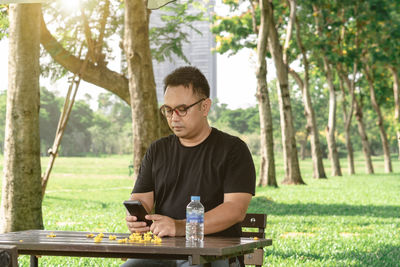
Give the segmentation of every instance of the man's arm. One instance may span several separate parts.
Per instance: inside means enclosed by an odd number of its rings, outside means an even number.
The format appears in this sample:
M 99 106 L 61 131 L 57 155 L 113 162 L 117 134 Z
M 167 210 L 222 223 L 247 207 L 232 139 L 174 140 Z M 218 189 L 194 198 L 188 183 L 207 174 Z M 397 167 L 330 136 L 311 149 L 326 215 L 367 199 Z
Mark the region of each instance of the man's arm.
M 152 190 L 151 192 L 141 193 L 136 193 L 132 194 L 130 199 L 133 200 L 139 200 L 148 213 L 150 213 L 153 207 L 154 203 L 154 194 Z M 146 222 L 138 222 L 136 216 L 132 216 L 128 213 L 127 212 L 126 220 L 128 228 L 131 232 L 146 232 L 150 230 L 150 226 L 146 226 Z
M 252 195 L 248 193 L 225 193 L 224 196 L 224 202 L 218 206 L 211 210 L 205 213 L 204 224 L 204 234 L 210 234 L 214 233 L 219 232 L 228 228 L 231 226 L 244 220 L 246 213 L 252 197 Z
M 148 213 L 149 213 L 152 211 L 154 203 L 154 193 L 152 190 L 151 192 L 141 193 L 137 193 L 131 194 L 130 200 L 139 200 L 142 204 Z
M 245 217 L 248 206 L 252 197 L 252 195 L 248 193 L 229 193 L 224 195 L 224 202 L 213 209 L 205 213 L 204 224 L 204 234 L 210 234 L 222 231 L 237 223 L 242 221 Z M 156 214 L 151 215 L 146 215 L 146 219 L 154 220 L 150 230 L 155 234 L 161 237 L 164 236 L 185 236 L 185 232 L 186 220 L 175 220 L 169 217 Z

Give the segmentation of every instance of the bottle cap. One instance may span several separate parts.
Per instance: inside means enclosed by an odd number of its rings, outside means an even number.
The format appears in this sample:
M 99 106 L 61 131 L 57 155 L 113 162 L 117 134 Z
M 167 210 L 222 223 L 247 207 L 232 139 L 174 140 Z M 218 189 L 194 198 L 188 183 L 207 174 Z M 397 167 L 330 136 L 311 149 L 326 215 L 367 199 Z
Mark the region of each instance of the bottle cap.
M 200 196 L 191 196 L 191 201 L 200 201 Z

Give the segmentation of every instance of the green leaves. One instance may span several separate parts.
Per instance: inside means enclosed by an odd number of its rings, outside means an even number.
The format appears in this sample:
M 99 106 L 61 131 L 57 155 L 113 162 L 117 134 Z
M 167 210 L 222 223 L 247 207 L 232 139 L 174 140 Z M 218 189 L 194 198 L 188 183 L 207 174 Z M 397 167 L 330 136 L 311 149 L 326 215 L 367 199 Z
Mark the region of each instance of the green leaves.
M 233 55 L 243 48 L 248 48 L 255 49 L 257 42 L 257 37 L 254 31 L 253 26 L 253 20 L 251 11 L 249 6 L 249 8 L 239 15 L 229 16 L 224 17 L 216 15 L 213 16 L 213 24 L 212 31 L 216 36 L 216 52 L 223 54 L 229 52 L 229 55 Z M 257 23 L 259 23 L 259 12 L 257 12 Z M 232 6 L 233 9 L 238 7 Z
M 8 5 L 0 4 L 0 40 L 3 38 L 8 36 L 8 29 L 9 25 L 8 16 Z
M 183 47 L 184 43 L 190 43 L 188 29 L 200 35 L 201 35 L 201 31 L 192 26 L 194 21 L 203 21 L 208 20 L 204 16 L 205 7 L 193 0 L 190 0 L 184 3 L 172 3 L 162 8 L 158 12 L 162 12 L 161 21 L 154 23 L 160 26 L 154 26 L 150 28 L 150 40 L 152 57 L 159 62 L 172 59 L 172 56 L 175 55 L 182 59 L 187 63 L 190 63 L 184 54 Z

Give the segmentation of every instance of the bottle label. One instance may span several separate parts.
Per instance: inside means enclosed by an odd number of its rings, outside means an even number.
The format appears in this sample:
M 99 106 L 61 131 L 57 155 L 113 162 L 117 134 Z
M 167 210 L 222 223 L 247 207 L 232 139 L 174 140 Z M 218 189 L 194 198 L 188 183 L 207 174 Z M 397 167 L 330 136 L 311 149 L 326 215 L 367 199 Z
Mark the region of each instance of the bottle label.
M 187 223 L 203 223 L 204 221 L 204 217 L 200 215 L 196 214 L 187 214 Z

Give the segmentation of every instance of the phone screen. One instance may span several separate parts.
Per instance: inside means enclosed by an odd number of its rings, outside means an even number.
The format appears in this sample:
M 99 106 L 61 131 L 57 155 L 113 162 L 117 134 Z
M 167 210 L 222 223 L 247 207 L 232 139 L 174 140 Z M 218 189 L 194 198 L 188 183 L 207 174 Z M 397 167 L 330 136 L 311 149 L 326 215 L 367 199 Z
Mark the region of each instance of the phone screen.
M 140 201 L 138 200 L 127 200 L 123 202 L 124 205 L 130 214 L 130 215 L 135 216 L 136 216 L 138 221 L 143 221 L 147 223 L 147 226 L 149 226 L 153 223 L 151 222 L 153 221 L 145 219 L 145 215 L 147 215 L 147 212 Z

